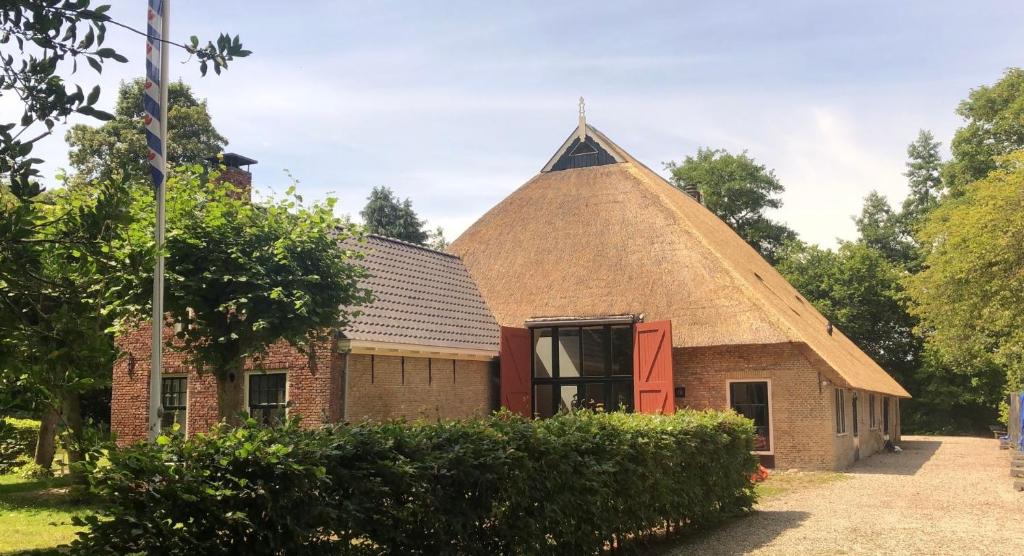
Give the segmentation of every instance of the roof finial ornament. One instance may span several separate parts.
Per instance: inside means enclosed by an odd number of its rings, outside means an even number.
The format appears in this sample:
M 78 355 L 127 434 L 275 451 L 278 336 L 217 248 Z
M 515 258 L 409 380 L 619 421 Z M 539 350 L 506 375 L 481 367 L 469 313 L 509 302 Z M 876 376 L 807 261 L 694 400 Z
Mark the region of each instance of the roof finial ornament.
M 579 99 L 579 117 L 578 134 L 578 138 L 581 143 L 585 141 L 586 135 L 586 127 L 585 106 L 585 102 L 582 96 Z

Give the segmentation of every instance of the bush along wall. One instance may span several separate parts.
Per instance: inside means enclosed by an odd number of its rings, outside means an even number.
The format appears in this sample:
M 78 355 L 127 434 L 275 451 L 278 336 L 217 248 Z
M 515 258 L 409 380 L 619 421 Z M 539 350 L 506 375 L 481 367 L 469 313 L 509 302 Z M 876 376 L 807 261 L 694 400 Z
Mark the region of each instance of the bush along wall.
M 674 522 L 695 530 L 750 509 L 755 499 L 750 477 L 757 467 L 751 422 L 731 413 L 682 411 L 671 416 L 581 412 L 533 422 L 502 411 L 488 418 L 428 423 L 392 422 L 303 430 L 293 422 L 276 429 L 261 429 L 251 422 L 238 429 L 219 428 L 187 440 L 163 437 L 157 445 L 138 445 L 110 453 L 110 465 L 93 471 L 92 488 L 106 504 L 100 514 L 87 518 L 89 527 L 72 546 L 76 553 L 222 554 L 595 554 L 618 540 L 636 538 Z

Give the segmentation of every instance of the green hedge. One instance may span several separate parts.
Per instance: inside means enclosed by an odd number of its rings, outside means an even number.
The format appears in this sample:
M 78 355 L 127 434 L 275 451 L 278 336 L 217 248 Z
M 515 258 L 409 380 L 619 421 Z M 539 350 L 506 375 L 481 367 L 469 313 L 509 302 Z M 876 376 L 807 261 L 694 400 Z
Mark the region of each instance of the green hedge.
M 307 431 L 293 423 L 278 429 L 261 429 L 252 424 L 238 429 L 223 429 L 185 441 L 165 438 L 159 446 L 141 445 L 110 453 L 110 466 L 94 472 L 93 488 L 108 504 L 73 547 L 80 554 L 112 553 L 381 554 L 593 554 L 614 539 L 626 539 L 664 527 L 667 521 L 696 529 L 750 508 L 755 498 L 750 477 L 758 464 L 752 454 L 752 422 L 730 413 L 682 411 L 670 417 L 582 412 L 532 422 L 506 413 L 465 421 L 363 424 Z
M 24 457 L 30 457 L 34 454 L 39 432 L 40 422 L 32 419 L 20 419 L 12 417 L 1 417 L 0 422 L 0 473 L 6 473 L 21 465 Z

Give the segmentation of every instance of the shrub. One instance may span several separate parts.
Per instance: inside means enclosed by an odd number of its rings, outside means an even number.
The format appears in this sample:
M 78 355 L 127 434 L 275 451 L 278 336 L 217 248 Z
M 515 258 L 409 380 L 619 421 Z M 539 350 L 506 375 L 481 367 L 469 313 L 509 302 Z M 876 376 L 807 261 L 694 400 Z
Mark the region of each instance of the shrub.
M 11 417 L 0 418 L 0 474 L 7 473 L 21 465 L 22 457 L 31 457 L 34 453 L 40 425 L 39 421 L 28 419 L 19 419 Z
M 750 508 L 755 498 L 750 476 L 757 470 L 751 422 L 731 413 L 681 411 L 671 416 L 581 412 L 533 422 L 503 411 L 490 417 L 463 421 L 370 423 L 302 431 L 294 421 L 279 429 L 260 429 L 251 422 L 238 429 L 223 428 L 185 440 L 163 437 L 158 445 L 140 445 L 110 453 L 110 466 L 94 473 L 93 489 L 109 504 L 74 544 L 76 553 L 200 553 L 293 554 L 326 552 L 356 554 L 593 554 L 617 539 L 628 539 L 675 523 L 697 529 Z

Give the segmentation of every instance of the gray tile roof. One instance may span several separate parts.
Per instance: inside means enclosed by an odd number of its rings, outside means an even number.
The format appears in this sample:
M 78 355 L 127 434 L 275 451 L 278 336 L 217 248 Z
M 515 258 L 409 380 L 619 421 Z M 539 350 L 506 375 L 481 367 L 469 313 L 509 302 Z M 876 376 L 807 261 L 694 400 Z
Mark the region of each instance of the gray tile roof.
M 363 252 L 366 256 L 361 262 L 369 275 L 360 284 L 373 292 L 374 301 L 358 309 L 363 313 L 352 319 L 341 334 L 345 339 L 396 343 L 449 348 L 478 349 L 498 351 L 499 327 L 459 257 L 454 255 L 380 236 L 370 235 L 363 244 L 350 240 L 345 242 L 345 247 Z

